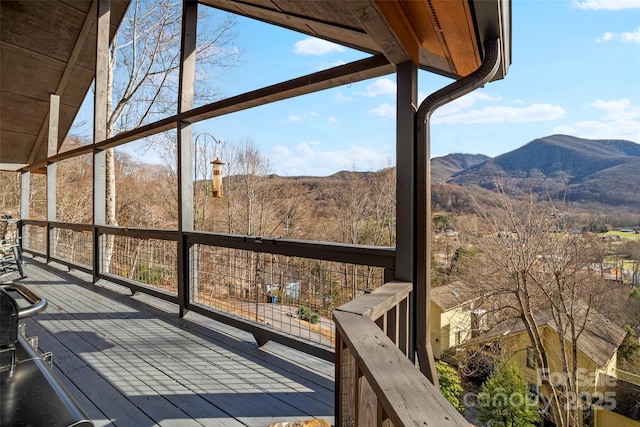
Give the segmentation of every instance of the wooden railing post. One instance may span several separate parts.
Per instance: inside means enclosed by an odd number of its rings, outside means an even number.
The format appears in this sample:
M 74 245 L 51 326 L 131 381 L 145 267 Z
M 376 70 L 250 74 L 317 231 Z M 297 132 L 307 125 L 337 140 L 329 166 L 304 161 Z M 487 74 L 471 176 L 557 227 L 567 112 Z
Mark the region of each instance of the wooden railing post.
M 96 283 L 99 279 L 100 273 L 101 245 L 101 236 L 98 227 L 94 225 L 93 230 L 93 258 L 92 262 L 93 274 L 93 283 Z
M 187 313 L 190 302 L 190 268 L 190 249 L 192 245 L 187 242 L 183 233 L 180 233 L 178 238 L 177 245 L 178 254 L 177 261 L 177 273 L 178 295 L 179 313 L 180 317 L 184 317 Z
M 52 238 L 52 234 L 54 229 L 51 226 L 51 222 L 47 220 L 46 231 L 46 263 L 49 263 L 51 259 L 51 254 L 56 252 L 54 248 L 52 248 L 52 244 L 55 240 Z
M 356 385 L 358 381 L 357 372 L 357 366 L 354 358 L 346 344 L 341 338 L 339 333 L 336 331 L 336 337 L 335 368 L 336 372 L 335 379 L 335 406 L 336 426 L 353 427 L 356 425 L 356 416 L 355 411 L 357 398 Z
M 413 287 L 411 283 L 391 282 L 340 307 L 333 312 L 337 335 L 335 370 L 336 392 L 336 426 L 374 426 L 378 427 L 432 425 L 443 427 L 469 425 L 464 418 L 444 397 L 407 356 L 410 350 L 408 343 L 409 301 Z

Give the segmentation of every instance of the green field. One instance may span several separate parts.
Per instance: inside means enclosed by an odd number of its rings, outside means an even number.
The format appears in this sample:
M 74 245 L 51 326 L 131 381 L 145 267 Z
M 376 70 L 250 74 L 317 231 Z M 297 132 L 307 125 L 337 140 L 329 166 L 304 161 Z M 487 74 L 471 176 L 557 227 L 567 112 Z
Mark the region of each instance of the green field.
M 622 232 L 614 230 L 601 234 L 604 236 L 611 236 L 613 235 L 620 236 L 621 239 L 628 240 L 635 240 L 640 239 L 640 234 L 635 234 L 631 232 Z

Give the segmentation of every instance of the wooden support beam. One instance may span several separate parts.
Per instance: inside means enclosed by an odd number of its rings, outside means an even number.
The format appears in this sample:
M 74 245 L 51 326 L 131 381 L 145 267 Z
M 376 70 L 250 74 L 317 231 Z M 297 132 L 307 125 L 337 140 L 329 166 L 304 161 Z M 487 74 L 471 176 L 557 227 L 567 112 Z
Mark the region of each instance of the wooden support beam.
M 51 157 L 57 154 L 58 148 L 59 121 L 60 105 L 60 96 L 55 94 L 50 94 L 48 136 L 47 157 Z M 46 183 L 46 215 L 47 221 L 56 221 L 56 206 L 57 202 L 56 195 L 57 163 L 49 163 L 47 166 Z M 48 238 L 47 243 L 46 257 L 48 261 L 52 255 L 55 255 L 55 249 L 49 243 L 55 240 L 52 234 L 56 231 L 48 227 L 47 234 Z
M 93 151 L 93 219 L 94 228 L 93 275 L 94 282 L 99 279 L 101 256 L 100 238 L 97 226 L 106 224 L 106 151 L 97 148 L 97 144 L 107 138 L 107 106 L 109 55 L 109 37 L 111 9 L 109 0 L 98 0 L 97 19 L 96 54 L 96 70 L 94 104 L 94 128 Z
M 23 171 L 21 174 L 21 182 L 20 205 L 20 219 L 28 219 L 30 215 L 30 184 L 31 172 L 27 171 Z
M 178 134 L 178 227 L 180 234 L 178 241 L 178 298 L 180 310 L 180 316 L 186 315 L 190 299 L 189 254 L 191 247 L 184 239 L 183 231 L 194 231 L 193 183 L 194 177 L 193 155 L 194 149 L 192 124 L 184 121 L 179 121 L 177 125 Z M 178 93 L 178 114 L 193 109 L 195 82 L 196 43 L 198 3 L 194 0 L 183 0 L 183 6 L 180 63 L 180 77 Z
M 291 98 L 316 92 L 327 89 L 389 74 L 395 71 L 395 66 L 387 61 L 383 55 L 377 55 L 371 57 L 300 77 L 270 86 L 252 91 L 186 111 L 111 137 L 107 140 L 96 144 L 95 148 L 103 150 L 167 131 L 176 128 L 179 121 L 194 123 L 208 119 Z M 21 170 L 34 170 L 44 167 L 47 162 L 56 162 L 64 159 L 91 152 L 91 147 L 84 146 L 56 155 L 55 157 L 31 164 Z
M 397 66 L 396 149 L 396 225 L 397 229 L 395 279 L 416 285 L 416 252 L 418 235 L 416 234 L 415 199 L 416 153 L 415 142 L 415 117 L 417 106 L 418 85 L 417 80 L 418 69 L 416 65 L 411 62 L 406 62 Z M 411 319 L 409 323 L 408 345 L 413 350 L 415 343 L 415 291 L 409 307 Z M 414 351 L 408 353 L 410 360 L 415 361 Z
M 51 157 L 57 154 L 58 148 L 59 119 L 60 105 L 60 95 L 50 94 L 50 100 L 48 134 L 48 143 L 47 156 Z M 47 209 L 46 216 L 48 221 L 56 221 L 56 163 L 49 163 L 47 166 L 47 178 L 46 191 Z

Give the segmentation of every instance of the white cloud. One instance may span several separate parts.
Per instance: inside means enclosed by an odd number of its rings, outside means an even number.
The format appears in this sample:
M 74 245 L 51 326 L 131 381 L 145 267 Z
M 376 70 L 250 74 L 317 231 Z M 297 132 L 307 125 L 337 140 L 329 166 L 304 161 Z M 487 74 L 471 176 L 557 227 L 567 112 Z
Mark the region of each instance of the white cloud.
M 334 43 L 320 39 L 316 38 L 308 38 L 303 40 L 299 41 L 294 44 L 294 53 L 298 54 L 307 55 L 321 55 L 329 53 L 334 51 L 339 52 L 344 51 L 344 47 Z
M 380 105 L 379 106 L 369 110 L 367 110 L 367 113 L 374 114 L 379 116 L 391 118 L 395 118 L 396 114 L 396 107 L 390 104 L 385 103 Z
M 635 106 L 627 99 L 621 99 L 619 100 L 597 100 L 586 105 L 585 108 L 595 108 L 602 111 L 603 115 L 600 120 L 583 121 L 556 127 L 553 132 L 569 134 L 580 137 L 595 139 L 625 139 L 640 142 L 640 106 Z
M 128 155 L 135 161 L 148 164 L 165 164 L 166 162 L 156 150 L 147 146 L 141 141 L 138 141 L 121 145 L 116 148 L 117 151 Z
M 600 43 L 612 40 L 614 38 L 614 34 L 610 32 L 605 32 L 603 36 L 595 41 L 598 43 Z
M 339 122 L 339 121 L 336 117 L 332 116 L 329 116 L 327 120 L 330 122 L 335 123 Z
M 309 113 L 297 114 L 291 114 L 287 116 L 285 120 L 284 120 L 280 122 L 289 123 L 300 122 L 304 120 L 306 120 L 310 118 L 317 118 L 321 116 L 318 113 L 314 112 L 307 112 Z
M 502 99 L 496 96 L 492 96 L 483 92 L 474 91 L 451 102 L 441 107 L 438 111 L 441 114 L 452 114 L 456 113 L 460 111 L 471 107 L 480 101 L 496 101 Z
M 629 32 L 624 32 L 620 34 L 620 39 L 622 42 L 626 42 L 640 44 L 640 26 L 633 31 Z
M 457 124 L 476 124 L 499 123 L 516 123 L 535 122 L 555 120 L 565 115 L 566 111 L 559 106 L 555 105 L 534 103 L 529 106 L 522 107 L 500 106 L 492 106 L 460 113 L 445 115 L 441 115 L 438 110 L 434 115 L 432 123 Z
M 570 125 L 560 126 L 554 128 L 553 133 L 557 133 L 568 134 L 574 136 L 591 139 L 622 139 L 629 140 L 640 143 L 640 122 L 631 120 L 617 120 L 608 122 L 600 121 L 586 121 L 574 123 Z
M 366 91 L 363 95 L 371 97 L 378 96 L 378 95 L 395 94 L 397 90 L 396 83 L 388 78 L 380 78 L 373 83 L 367 86 Z
M 274 150 L 273 154 L 275 155 L 275 158 L 278 158 L 291 156 L 291 153 L 288 147 L 280 145 L 276 145 L 273 150 Z
M 640 26 L 634 30 L 629 32 L 617 33 L 606 32 L 602 37 L 596 40 L 597 43 L 607 42 L 615 39 L 623 43 L 631 43 L 640 44 Z
M 606 113 L 602 120 L 631 120 L 640 118 L 640 106 L 636 106 L 632 105 L 631 101 L 627 99 L 622 99 L 618 100 L 611 100 L 607 101 L 603 100 L 597 100 L 586 105 L 586 107 L 590 107 L 598 109 Z
M 575 0 L 571 3 L 573 7 L 586 10 L 618 10 L 627 9 L 640 8 L 640 0 Z
M 290 176 L 306 175 L 317 176 L 326 176 L 341 170 L 376 170 L 386 166 L 389 161 L 388 157 L 378 149 L 354 145 L 341 149 L 323 149 L 323 145 L 317 141 L 299 143 L 295 148 L 291 149 L 281 145 L 275 146 L 271 158 L 273 165 L 277 162 L 279 170 L 284 171 L 283 174 Z
M 346 96 L 341 92 L 337 92 L 335 96 L 335 100 L 338 102 L 348 102 L 353 100 L 353 98 Z

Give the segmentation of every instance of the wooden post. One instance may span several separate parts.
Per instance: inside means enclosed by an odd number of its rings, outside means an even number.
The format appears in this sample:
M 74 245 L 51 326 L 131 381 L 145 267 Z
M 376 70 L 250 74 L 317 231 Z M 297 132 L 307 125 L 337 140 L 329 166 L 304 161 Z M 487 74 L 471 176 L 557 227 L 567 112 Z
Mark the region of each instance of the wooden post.
M 55 235 L 55 230 L 51 228 L 50 223 L 56 220 L 56 181 L 57 163 L 47 163 L 46 184 L 46 201 L 47 205 L 46 209 L 47 229 L 46 260 L 49 261 L 51 256 L 55 256 L 56 248 L 52 245 L 56 242 Z M 59 115 L 60 99 L 59 95 L 51 94 L 50 97 L 48 134 L 48 142 L 47 157 L 51 157 L 57 154 L 58 149 L 59 121 Z
M 93 145 L 103 141 L 107 138 L 107 105 L 109 56 L 110 24 L 110 0 L 99 0 L 97 12 L 96 62 L 94 108 L 94 132 Z M 95 282 L 99 279 L 101 259 L 100 245 L 101 241 L 98 226 L 106 224 L 106 152 L 94 148 L 93 155 L 93 221 L 94 227 L 93 234 L 93 281 Z
M 20 219 L 29 219 L 30 213 L 30 180 L 31 174 L 28 170 L 21 173 L 21 182 L 20 205 Z M 20 223 L 18 234 L 20 238 L 20 243 L 23 247 L 30 242 L 24 240 L 26 235 L 27 236 L 29 235 L 25 233 L 24 224 Z
M 358 426 L 376 426 L 378 421 L 378 406 L 377 397 L 374 391 L 364 375 L 359 369 L 358 388 L 358 395 L 357 408 L 358 406 L 357 423 Z
M 189 266 L 191 247 L 185 240 L 184 231 L 194 231 L 193 198 L 193 145 L 192 124 L 185 122 L 178 122 L 177 128 L 178 144 L 178 225 L 180 233 L 178 239 L 178 296 L 180 316 L 186 315 L 191 299 L 190 295 L 192 291 L 197 295 L 197 284 L 189 286 L 190 281 Z M 178 113 L 193 109 L 195 77 L 197 18 L 198 1 L 190 0 L 183 0 L 183 6 L 180 67 L 179 98 Z
M 21 173 L 21 187 L 20 210 L 20 219 L 29 219 L 30 215 L 30 185 L 31 171 L 26 171 Z
M 416 234 L 415 199 L 415 176 L 416 172 L 415 133 L 415 116 L 417 107 L 417 66 L 411 62 L 397 65 L 396 159 L 397 180 L 396 187 L 396 222 L 397 232 L 395 280 L 408 282 L 414 284 L 414 291 L 412 295 L 416 296 L 415 288 L 416 284 L 416 251 L 418 235 Z M 408 333 L 409 337 L 409 346 L 411 350 L 408 354 L 410 360 L 415 361 L 415 303 L 413 299 L 410 308 L 410 315 L 412 319 Z

